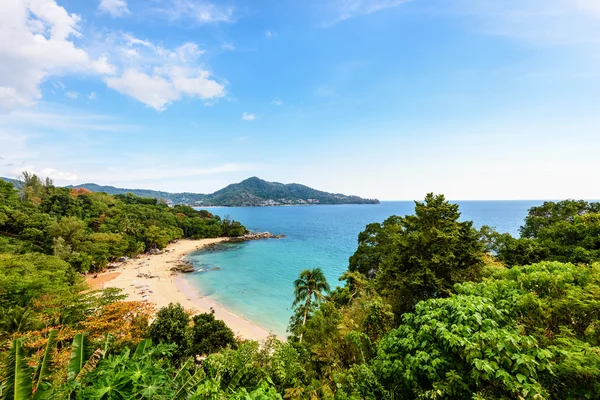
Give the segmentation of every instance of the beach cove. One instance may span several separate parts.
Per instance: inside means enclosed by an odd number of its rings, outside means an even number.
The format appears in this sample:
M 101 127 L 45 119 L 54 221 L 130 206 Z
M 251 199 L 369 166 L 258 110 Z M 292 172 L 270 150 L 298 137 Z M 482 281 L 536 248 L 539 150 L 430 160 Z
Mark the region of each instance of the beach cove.
M 87 278 L 88 283 L 95 289 L 108 288 L 112 287 L 121 289 L 129 301 L 147 301 L 152 303 L 159 309 L 173 303 L 180 303 L 186 310 L 192 310 L 194 314 L 210 312 L 211 307 L 215 312 L 215 317 L 224 321 L 235 334 L 241 338 L 260 341 L 266 339 L 269 335 L 268 331 L 240 316 L 231 312 L 209 298 L 204 296 L 194 288 L 180 275 L 171 271 L 171 268 L 182 262 L 183 257 L 206 246 L 228 240 L 225 238 L 213 238 L 215 239 L 182 240 L 169 244 L 160 254 L 144 255 L 124 262 L 110 272 L 100 274 L 95 278 Z

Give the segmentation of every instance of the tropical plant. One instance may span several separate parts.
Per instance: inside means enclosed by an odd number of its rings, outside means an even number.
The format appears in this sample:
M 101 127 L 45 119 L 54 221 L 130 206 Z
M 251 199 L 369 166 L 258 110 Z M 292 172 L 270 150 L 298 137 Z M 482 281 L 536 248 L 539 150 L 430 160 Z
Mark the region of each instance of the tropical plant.
M 171 303 L 166 307 L 161 308 L 157 314 L 156 318 L 149 327 L 149 335 L 153 342 L 158 344 L 161 343 L 178 345 L 174 355 L 180 358 L 188 354 L 189 346 L 189 341 L 190 331 L 189 333 L 190 317 L 179 303 L 175 304 Z
M 472 221 L 460 221 L 459 205 L 448 203 L 443 195 L 428 193 L 424 202 L 415 202 L 415 214 L 402 217 L 392 215 L 381 224 L 369 224 L 364 232 L 359 233 L 359 244 L 355 253 L 350 259 L 349 270 L 359 272 L 368 278 L 374 279 L 375 287 L 379 294 L 387 298 L 398 318 L 404 313 L 411 311 L 419 301 L 434 297 L 444 297 L 450 294 L 455 283 L 479 278 L 483 264 L 484 248 L 478 231 L 474 229 Z
M 329 292 L 330 288 L 322 271 L 320 268 L 305 269 L 300 273 L 299 278 L 294 281 L 294 294 L 295 298 L 293 304 L 302 314 L 302 321 L 299 334 L 299 343 L 302 343 L 303 335 L 303 330 L 307 320 L 313 299 L 315 303 L 325 300 L 325 293 Z
M 209 354 L 234 345 L 235 341 L 233 331 L 221 320 L 215 320 L 214 311 L 211 307 L 211 313 L 202 313 L 194 316 L 190 334 L 190 351 L 191 355 L 200 355 Z
M 33 310 L 25 307 L 14 306 L 9 309 L 0 312 L 0 337 L 3 335 L 9 335 L 15 333 L 19 333 L 31 330 L 37 329 L 40 325 Z
M 24 400 L 32 398 L 32 371 L 26 362 L 23 344 L 23 339 L 16 339 L 12 341 L 2 373 L 5 382 L 2 394 L 2 400 Z

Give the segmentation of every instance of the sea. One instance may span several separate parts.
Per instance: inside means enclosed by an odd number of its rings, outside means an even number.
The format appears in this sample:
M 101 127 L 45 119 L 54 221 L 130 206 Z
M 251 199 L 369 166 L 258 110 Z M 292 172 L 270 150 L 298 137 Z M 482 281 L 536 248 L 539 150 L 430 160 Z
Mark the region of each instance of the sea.
M 348 258 L 356 251 L 358 234 L 370 223 L 383 221 L 391 215 L 405 215 L 414 213 L 414 201 L 391 201 L 373 205 L 333 205 L 254 207 L 214 207 L 209 210 L 213 214 L 238 220 L 250 230 L 266 231 L 286 237 L 282 239 L 266 239 L 233 244 L 225 243 L 212 250 L 201 250 L 190 254 L 186 257 L 195 265 L 197 272 L 185 275 L 185 279 L 203 296 L 207 296 L 230 311 L 282 337 L 286 336 L 286 329 L 290 317 L 293 298 L 293 283 L 303 269 L 318 267 L 322 269 L 331 287 L 342 285 L 338 279 L 348 267 Z M 541 205 L 544 201 L 456 201 L 461 211 L 461 219 L 473 221 L 476 228 L 485 225 L 494 227 L 498 231 L 517 236 L 530 207 Z

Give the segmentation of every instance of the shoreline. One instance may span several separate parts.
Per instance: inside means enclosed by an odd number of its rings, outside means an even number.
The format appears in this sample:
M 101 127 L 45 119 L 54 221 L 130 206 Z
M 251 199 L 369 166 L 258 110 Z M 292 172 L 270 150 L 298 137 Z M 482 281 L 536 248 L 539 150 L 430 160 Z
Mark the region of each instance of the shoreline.
M 195 240 L 183 239 L 169 245 L 159 254 L 142 256 L 125 262 L 108 272 L 86 280 L 90 285 L 97 287 L 95 280 L 100 279 L 103 288 L 113 287 L 121 289 L 129 301 L 147 301 L 152 303 L 159 309 L 166 306 L 170 303 L 179 303 L 187 310 L 192 310 L 193 314 L 210 312 L 211 307 L 215 312 L 215 317 L 224 321 L 236 336 L 246 339 L 261 341 L 267 339 L 269 332 L 265 329 L 228 310 L 202 294 L 181 276 L 182 274 L 172 272 L 170 268 L 182 263 L 185 256 L 190 253 L 206 246 L 227 240 L 227 238 L 217 238 L 213 239 L 201 239 Z M 103 280 L 103 276 L 112 274 L 111 278 Z

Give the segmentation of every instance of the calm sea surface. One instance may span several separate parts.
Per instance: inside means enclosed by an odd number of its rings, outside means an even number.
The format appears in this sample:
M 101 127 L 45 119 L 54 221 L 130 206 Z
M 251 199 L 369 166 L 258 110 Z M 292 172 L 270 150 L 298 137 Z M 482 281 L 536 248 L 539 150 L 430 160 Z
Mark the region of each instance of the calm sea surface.
M 293 282 L 303 269 L 317 267 L 322 268 L 332 288 L 340 283 L 338 279 L 347 268 L 349 258 L 356 250 L 358 234 L 371 222 L 381 222 L 389 216 L 412 214 L 414 210 L 414 202 L 386 202 L 376 205 L 300 206 L 286 207 L 210 208 L 212 213 L 238 220 L 250 230 L 268 231 L 275 234 L 285 234 L 287 238 L 255 241 L 238 244 L 224 244 L 221 251 L 202 251 L 193 253 L 187 256 L 202 271 L 186 275 L 190 283 L 204 295 L 209 296 L 224 307 L 277 334 L 284 335 L 291 312 L 290 307 L 293 300 Z M 473 220 L 476 227 L 489 224 L 501 232 L 507 232 L 516 237 L 529 208 L 541 204 L 541 201 L 458 201 L 463 220 Z

